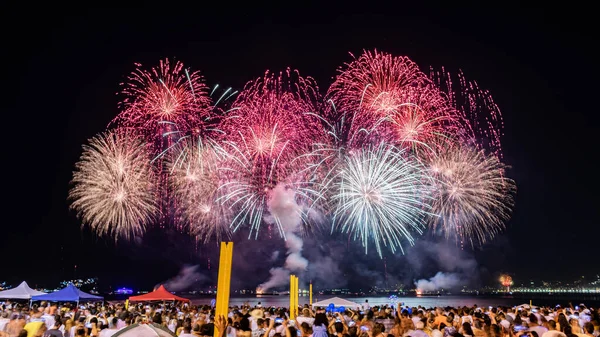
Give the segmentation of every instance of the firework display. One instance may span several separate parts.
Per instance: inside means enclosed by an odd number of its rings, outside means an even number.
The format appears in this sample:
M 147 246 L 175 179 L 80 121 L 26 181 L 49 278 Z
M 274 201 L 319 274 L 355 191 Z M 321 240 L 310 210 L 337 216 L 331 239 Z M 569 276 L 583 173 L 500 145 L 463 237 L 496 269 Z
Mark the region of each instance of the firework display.
M 510 210 L 513 203 L 512 193 L 515 188 L 514 182 L 505 176 L 505 167 L 496 156 L 485 154 L 483 150 L 478 150 L 466 147 L 449 147 L 440 151 L 429 163 L 429 171 L 433 177 L 434 193 L 433 203 L 434 213 L 439 216 L 432 219 L 433 229 L 439 229 L 448 237 L 453 236 L 463 245 L 466 239 L 472 246 L 474 242 L 483 243 L 503 229 L 504 221 L 508 219 Z
M 505 291 L 510 292 L 510 286 L 514 285 L 513 284 L 513 280 L 511 276 L 507 274 L 502 274 L 499 279 L 499 280 L 502 285 L 502 286 L 506 287 L 507 290 Z
M 122 112 L 117 115 L 112 123 L 144 130 L 148 137 L 155 137 L 160 144 L 162 138 L 168 138 L 169 133 L 174 131 L 199 132 L 211 117 L 209 108 L 210 102 L 208 94 L 208 88 L 199 72 L 192 72 L 184 68 L 182 62 L 171 63 L 168 59 L 160 62 L 158 66 L 145 71 L 139 63 L 137 69 L 128 76 L 128 81 L 122 84 L 124 98 L 120 105 Z
M 280 74 L 266 73 L 265 76 L 249 83 L 233 104 L 238 109 L 223 122 L 223 129 L 228 136 L 224 143 L 228 153 L 227 160 L 222 169 L 223 175 L 227 177 L 227 182 L 223 185 L 224 195 L 222 199 L 223 204 L 237 213 L 231 221 L 232 230 L 236 231 L 243 226 L 249 225 L 251 233 L 257 235 L 265 216 L 271 191 L 279 184 L 295 189 L 302 180 L 295 168 L 300 164 L 294 160 L 310 149 L 311 139 L 317 139 L 323 133 L 317 120 L 311 113 L 317 112 L 318 89 L 310 78 L 306 79 L 288 69 Z M 283 234 L 283 229 L 278 224 L 278 231 Z
M 340 177 L 333 186 L 336 192 L 332 198 L 336 204 L 333 219 L 334 227 L 339 226 L 342 232 L 346 232 L 361 240 L 366 252 L 370 240 L 374 241 L 376 251 L 382 257 L 382 249 L 381 245 L 388 246 L 393 253 L 398 248 L 402 250 L 402 243 L 405 239 L 411 244 L 414 240 L 411 233 L 415 232 L 420 234 L 425 227 L 425 221 L 429 206 L 428 202 L 429 196 L 428 186 L 425 171 L 418 162 L 404 156 L 403 152 L 394 147 L 382 144 L 374 148 L 369 147 L 348 155 L 344 164 L 339 172 Z
M 80 160 L 76 165 L 76 170 L 73 175 L 72 183 L 74 187 L 70 190 L 69 197 L 72 201 L 71 207 L 75 210 L 81 218 L 83 225 L 88 225 L 99 235 L 105 235 L 112 236 L 116 239 L 120 237 L 129 238 L 130 236 L 143 234 L 145 227 L 157 214 L 157 209 L 154 191 L 154 171 L 150 161 L 150 157 L 143 139 L 131 132 L 118 129 L 98 136 L 90 140 L 89 145 L 83 145 L 83 153 Z
M 199 73 L 167 60 L 147 71 L 139 67 L 126 79 L 119 113 L 109 126 L 109 131 L 91 140 L 76 166 L 70 198 L 83 223 L 100 235 L 120 237 L 143 233 L 153 220 L 169 212 L 166 222 L 205 241 L 243 231 L 254 238 L 277 233 L 284 239 L 286 230 L 281 224 L 301 220 L 305 235 L 309 235 L 319 229 L 348 235 L 367 249 L 372 246 L 380 257 L 386 247 L 393 253 L 414 242 L 424 232 L 438 233 L 461 244 L 481 245 L 503 230 L 511 213 L 516 185 L 506 174 L 507 166 L 502 163 L 501 139 L 503 126 L 500 111 L 489 93 L 463 76 L 454 77 L 443 69 L 426 74 L 410 59 L 376 51 L 367 51 L 340 67 L 337 77 L 322 97 L 315 80 L 290 69 L 277 73 L 267 71 L 263 77 L 250 81 L 241 91 L 208 89 Z M 137 137 L 123 131 L 123 127 L 135 130 Z M 274 202 L 281 195 L 289 199 Z
M 223 150 L 214 142 L 197 137 L 179 142 L 173 152 L 169 166 L 169 177 L 174 197 L 176 208 L 176 222 L 188 226 L 189 232 L 206 241 L 213 237 L 218 239 L 229 234 L 229 227 L 226 221 L 228 217 L 227 209 L 218 204 L 220 180 L 219 168 L 223 159 Z

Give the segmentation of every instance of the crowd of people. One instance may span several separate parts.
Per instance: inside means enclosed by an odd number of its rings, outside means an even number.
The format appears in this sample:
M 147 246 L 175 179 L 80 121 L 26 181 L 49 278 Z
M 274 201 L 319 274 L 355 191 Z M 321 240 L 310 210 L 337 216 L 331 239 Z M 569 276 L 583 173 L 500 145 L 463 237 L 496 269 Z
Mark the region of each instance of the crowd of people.
M 307 305 L 298 309 L 298 315 L 292 320 L 289 309 L 246 305 L 239 307 L 231 307 L 227 317 L 214 317 L 215 308 L 210 306 L 194 306 L 187 303 L 167 303 L 153 304 L 99 303 L 80 306 L 72 304 L 43 303 L 31 305 L 7 302 L 0 307 L 0 337 L 109 337 L 134 324 L 155 324 L 179 337 L 213 336 L 216 328 L 220 337 L 599 337 L 600 309 L 588 308 L 584 305 L 563 307 L 480 307 L 476 305 L 469 307 L 459 307 L 433 308 L 400 306 L 396 308 L 387 305 L 370 307 L 367 302 L 361 308 L 332 311 L 327 308 L 311 308 Z

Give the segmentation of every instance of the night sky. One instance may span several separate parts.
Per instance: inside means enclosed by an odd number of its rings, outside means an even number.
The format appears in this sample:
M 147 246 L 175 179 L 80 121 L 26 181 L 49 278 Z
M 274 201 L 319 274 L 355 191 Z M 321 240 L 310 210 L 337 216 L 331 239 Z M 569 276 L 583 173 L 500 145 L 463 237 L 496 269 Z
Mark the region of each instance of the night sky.
M 564 8 L 524 10 L 520 8 L 397 8 L 380 5 L 374 13 L 362 7 L 276 8 L 213 8 L 164 4 L 152 13 L 141 10 L 92 10 L 78 13 L 74 9 L 34 15 L 22 7 L 2 11 L 11 18 L 3 21 L 3 83 L 1 107 L 4 125 L 3 168 L 5 180 L 1 226 L 3 254 L 0 266 L 0 281 L 16 282 L 25 279 L 33 285 L 50 285 L 63 278 L 97 276 L 107 285 L 148 286 L 174 276 L 183 264 L 208 265 L 202 254 L 217 248 L 215 244 L 195 250 L 192 244 L 182 245 L 173 237 L 161 245 L 114 243 L 92 236 L 68 209 L 67 195 L 72 172 L 86 140 L 101 132 L 117 113 L 119 83 L 134 69 L 134 61 L 152 67 L 162 58 L 178 59 L 193 69 L 202 71 L 210 87 L 216 83 L 241 89 L 246 81 L 262 75 L 266 69 L 279 70 L 289 66 L 315 78 L 324 93 L 339 66 L 351 59 L 348 52 L 359 54 L 364 49 L 374 49 L 409 57 L 426 70 L 443 66 L 452 71 L 462 69 L 466 76 L 492 92 L 503 113 L 505 123 L 504 156 L 518 187 L 515 212 L 503 236 L 472 254 L 491 275 L 502 271 L 510 273 L 517 282 L 531 278 L 571 279 L 579 275 L 594 275 L 600 271 L 598 260 L 599 216 L 597 145 L 598 130 L 598 78 L 595 27 L 586 10 Z M 268 271 L 267 264 L 255 268 Z

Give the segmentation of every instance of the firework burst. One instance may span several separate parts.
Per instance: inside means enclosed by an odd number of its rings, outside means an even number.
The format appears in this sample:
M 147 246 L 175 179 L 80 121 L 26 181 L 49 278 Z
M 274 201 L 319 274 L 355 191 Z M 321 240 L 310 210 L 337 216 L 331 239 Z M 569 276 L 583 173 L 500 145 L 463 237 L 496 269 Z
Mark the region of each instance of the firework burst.
M 157 212 L 157 206 L 154 191 L 154 175 L 146 145 L 141 138 L 130 132 L 122 130 L 114 130 L 91 139 L 88 145 L 83 145 L 83 153 L 76 167 L 72 181 L 73 187 L 69 193 L 69 197 L 72 201 L 71 208 L 75 210 L 82 221 L 83 225 L 87 225 L 100 236 L 108 235 L 117 239 L 122 236 L 127 239 L 133 235 L 140 235 L 144 233 L 145 226 L 153 220 Z
M 464 143 L 470 146 L 485 150 L 501 159 L 503 158 L 501 140 L 503 133 L 504 124 L 501 111 L 489 91 L 481 89 L 476 81 L 468 81 L 462 72 L 454 75 L 442 69 L 439 73 L 431 70 L 430 76 L 432 79 L 445 94 L 450 104 L 454 107 L 461 126 L 458 130 L 458 135 Z
M 198 71 L 190 71 L 184 68 L 183 63 L 177 62 L 173 64 L 168 59 L 160 61 L 159 65 L 148 70 L 143 69 L 139 63 L 137 69 L 128 76 L 128 82 L 121 84 L 124 86 L 122 93 L 125 97 L 120 104 L 122 111 L 113 121 L 113 123 L 142 130 L 150 137 L 155 139 L 161 145 L 158 150 L 162 151 L 165 146 L 164 138 L 173 133 L 201 133 L 212 118 L 210 111 L 210 100 L 204 80 Z
M 359 130 L 367 130 L 362 132 L 361 143 L 369 142 L 376 144 L 383 141 L 411 150 L 415 154 L 432 151 L 431 146 L 438 143 L 438 138 L 454 137 L 458 130 L 462 121 L 447 98 L 424 73 L 420 71 L 416 64 L 406 57 L 397 57 L 376 51 L 364 53 L 341 69 L 340 73 L 331 87 L 327 95 L 330 101 L 337 105 L 338 110 L 346 114 L 351 113 L 353 122 L 350 129 L 350 134 L 356 135 Z
M 360 57 L 340 68 L 340 73 L 329 89 L 327 97 L 333 100 L 337 106 L 338 110 L 342 112 L 367 110 L 371 112 L 383 113 L 398 109 L 401 104 L 406 102 L 407 89 L 414 89 L 428 84 L 428 79 L 419 69 L 417 65 L 406 57 L 395 57 L 390 54 L 382 53 L 375 50 L 374 52 L 365 51 Z
M 506 166 L 494 155 L 486 155 L 483 150 L 479 150 L 466 147 L 449 147 L 432 158 L 428 168 L 434 178 L 434 195 L 433 212 L 438 216 L 432 220 L 434 230 L 439 230 L 444 233 L 446 237 L 453 237 L 460 241 L 461 246 L 467 241 L 473 244 L 477 243 L 484 244 L 488 238 L 493 238 L 498 232 L 504 228 L 504 221 L 510 217 L 515 187 L 514 181 L 505 176 Z
M 342 232 L 350 233 L 355 239 L 359 239 L 367 252 L 368 242 L 373 241 L 378 254 L 382 257 L 382 246 L 387 246 L 393 253 L 398 248 L 403 252 L 402 244 L 405 240 L 410 244 L 414 242 L 413 233 L 422 234 L 428 214 L 429 200 L 428 179 L 419 163 L 409 159 L 403 151 L 393 147 L 382 144 L 376 147 L 370 147 L 349 154 L 342 169 L 337 173 L 338 177 L 332 187 L 336 190 L 332 199 L 336 205 L 333 218 L 334 227 L 339 227 Z
M 500 111 L 489 93 L 460 74 L 456 78 L 443 70 L 425 75 L 411 59 L 374 51 L 366 51 L 343 66 L 323 99 L 314 80 L 289 69 L 280 73 L 266 72 L 264 76 L 248 83 L 241 92 L 216 86 L 209 91 L 201 75 L 187 69 L 179 62 L 162 61 L 155 68 L 143 69 L 139 64 L 123 85 L 121 112 L 110 124 L 121 128 L 91 139 L 77 165 L 69 197 L 80 218 L 98 234 L 117 237 L 141 234 L 152 219 L 161 226 L 173 224 L 205 241 L 247 228 L 255 238 L 267 228 L 268 237 L 272 238 L 272 226 L 284 238 L 283 215 L 272 214 L 282 210 L 276 191 L 285 192 L 285 204 L 300 210 L 305 234 L 324 225 L 308 219 L 312 210 L 331 218 L 331 230 L 339 230 L 362 242 L 365 250 L 374 244 L 380 257 L 384 246 L 394 252 L 411 243 L 429 221 L 432 230 L 462 242 L 483 243 L 503 229 L 513 206 L 514 182 L 505 176 L 500 140 L 503 126 Z
M 450 106 L 442 93 L 432 87 L 425 87 L 417 89 L 406 102 L 387 112 L 377 123 L 372 132 L 377 133 L 380 137 L 421 157 L 430 155 L 438 144 L 443 144 L 455 139 L 460 129 L 460 118 L 455 114 L 455 110 Z
M 223 125 L 228 141 L 224 143 L 228 154 L 225 170 L 229 180 L 221 187 L 227 191 L 221 200 L 232 207 L 238 209 L 238 215 L 233 219 L 232 226 L 234 231 L 246 225 L 257 235 L 267 210 L 267 202 L 271 191 L 280 183 L 293 188 L 301 179 L 296 175 L 297 171 L 292 163 L 302 153 L 311 146 L 311 141 L 321 136 L 320 125 L 312 113 L 317 110 L 318 90 L 312 79 L 301 77 L 297 72 L 288 70 L 277 75 L 267 72 L 263 78 L 250 82 L 240 94 L 234 104 L 236 110 L 235 114 L 226 119 Z M 280 235 L 284 229 L 279 228 Z
M 169 167 L 171 186 L 176 207 L 175 216 L 176 221 L 185 223 L 192 234 L 197 236 L 200 241 L 208 242 L 213 237 L 219 240 L 224 236 L 229 236 L 229 223 L 230 215 L 227 209 L 223 207 L 217 202 L 220 183 L 220 164 L 224 157 L 223 150 L 218 144 L 211 140 L 204 140 L 199 137 L 197 139 L 180 142 L 174 151 Z

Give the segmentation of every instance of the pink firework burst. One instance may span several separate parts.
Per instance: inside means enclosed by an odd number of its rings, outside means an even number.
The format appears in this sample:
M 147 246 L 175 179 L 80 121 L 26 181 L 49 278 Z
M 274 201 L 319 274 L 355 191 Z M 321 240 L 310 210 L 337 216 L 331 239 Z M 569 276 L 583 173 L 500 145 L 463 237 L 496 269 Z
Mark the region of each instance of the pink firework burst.
M 430 76 L 447 96 L 450 104 L 454 107 L 459 117 L 463 120 L 460 137 L 464 142 L 493 154 L 501 160 L 503 156 L 502 151 L 501 138 L 503 135 L 504 124 L 501 111 L 488 90 L 481 89 L 477 82 L 467 80 L 461 71 L 454 75 L 445 71 L 442 67 L 442 71 L 437 72 L 431 69 Z
M 148 70 L 137 64 L 137 69 L 127 77 L 127 82 L 122 84 L 123 88 L 122 93 L 125 97 L 120 104 L 122 111 L 112 122 L 118 124 L 144 130 L 150 137 L 154 138 L 164 145 L 163 139 L 170 134 L 201 132 L 206 124 L 211 120 L 210 109 L 210 101 L 204 79 L 198 71 L 188 71 L 181 62 L 172 63 L 167 59 L 160 61 L 159 65 Z
M 309 150 L 313 142 L 319 139 L 323 133 L 319 122 L 314 113 L 318 108 L 319 97 L 318 88 L 313 79 L 300 76 L 298 72 L 289 69 L 278 74 L 266 72 L 264 77 L 248 83 L 235 102 L 236 114 L 225 119 L 222 128 L 226 133 L 226 145 L 228 156 L 225 172 L 228 183 L 223 186 L 227 193 L 220 200 L 236 209 L 238 215 L 231 221 L 234 231 L 241 227 L 248 225 L 257 235 L 266 213 L 270 193 L 279 183 L 292 188 L 299 192 L 296 185 L 301 180 L 298 176 L 300 166 L 297 161 L 301 154 Z
M 382 138 L 390 141 L 419 155 L 430 155 L 437 145 L 450 142 L 454 142 L 460 132 L 462 124 L 458 114 L 449 103 L 444 94 L 431 85 L 425 87 L 415 88 L 407 88 L 404 97 L 404 102 L 395 109 L 389 111 L 379 120 L 374 129 L 375 133 L 379 134 Z
M 417 65 L 406 57 L 397 57 L 384 53 L 368 51 L 340 69 L 340 73 L 332 85 L 328 93 L 329 101 L 335 105 L 337 110 L 345 114 L 353 114 L 350 134 L 355 135 L 363 131 L 362 138 L 377 143 L 383 141 L 411 149 L 417 154 L 426 150 L 431 150 L 431 146 L 438 143 L 438 139 L 452 138 L 458 131 L 460 118 L 447 98 L 424 73 L 420 71 Z
M 314 114 L 318 109 L 319 95 L 317 86 L 313 79 L 301 77 L 297 71 L 288 70 L 277 75 L 267 71 L 264 77 L 248 83 L 233 105 L 236 109 L 235 114 L 228 117 L 224 122 L 222 128 L 227 135 L 227 140 L 245 148 L 249 156 L 256 162 L 274 162 L 275 156 L 280 167 L 284 167 L 315 140 L 323 135 L 318 121 Z
M 421 72 L 416 64 L 406 57 L 395 57 L 389 54 L 376 51 L 364 51 L 362 55 L 339 69 L 339 74 L 329 89 L 327 96 L 335 102 L 338 111 L 354 111 L 365 110 L 377 112 L 385 112 L 397 109 L 405 101 L 403 97 L 407 88 L 413 88 L 427 85 L 429 81 L 425 75 Z

